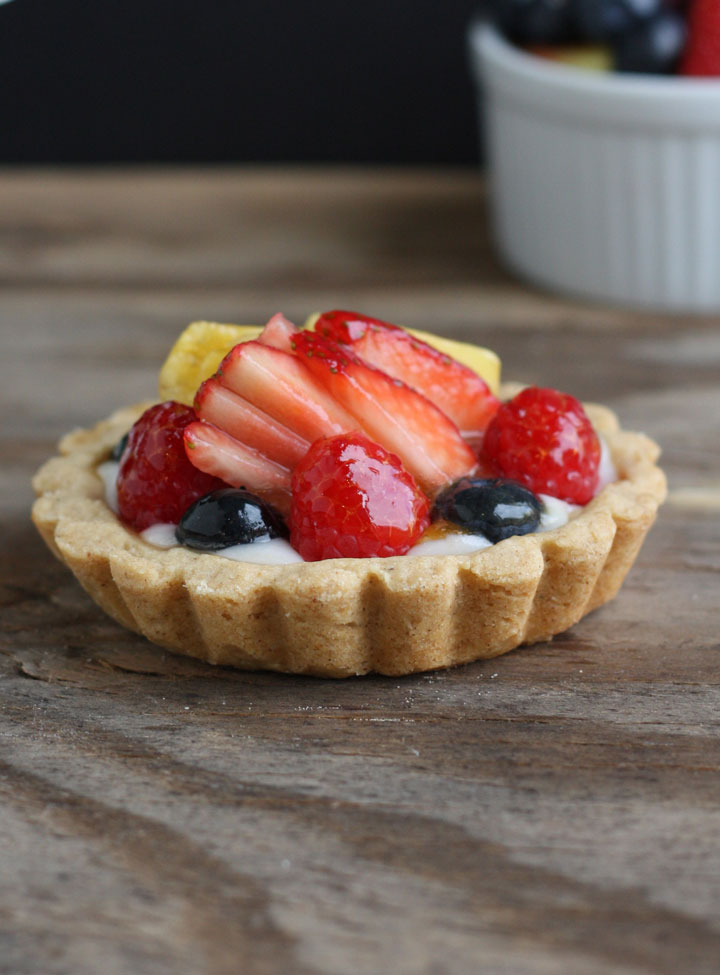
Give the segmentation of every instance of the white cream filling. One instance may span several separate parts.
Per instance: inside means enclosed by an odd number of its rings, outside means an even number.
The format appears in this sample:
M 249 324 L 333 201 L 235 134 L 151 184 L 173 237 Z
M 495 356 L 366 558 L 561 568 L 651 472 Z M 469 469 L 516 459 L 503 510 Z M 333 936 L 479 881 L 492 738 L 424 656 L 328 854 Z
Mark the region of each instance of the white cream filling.
M 459 532 L 453 532 L 439 538 L 421 541 L 409 550 L 405 555 L 410 556 L 443 555 L 457 555 L 466 554 L 489 547 L 494 544 L 482 535 Z
M 291 564 L 305 561 L 292 547 L 289 542 L 281 538 L 275 538 L 271 539 L 265 538 L 249 544 L 239 544 L 215 551 L 214 554 L 233 560 L 258 564 Z
M 612 459 L 609 447 L 607 443 L 603 437 L 598 435 L 601 446 L 601 455 L 598 472 L 598 482 L 595 493 L 596 495 L 607 485 L 618 480 L 618 474 Z
M 302 557 L 295 551 L 287 541 L 281 538 L 262 538 L 253 543 L 234 545 L 208 553 L 233 560 L 258 564 L 289 564 L 303 561 Z M 179 546 L 175 535 L 176 525 L 171 523 L 159 523 L 149 527 L 140 533 L 143 540 L 156 547 L 166 549 Z
M 171 523 L 157 523 L 145 529 L 140 534 L 143 539 L 150 544 L 163 549 L 167 549 L 178 546 L 178 543 L 175 534 L 176 525 Z
M 285 539 L 261 539 L 251 544 L 238 544 L 209 553 L 237 561 L 259 564 L 291 564 L 305 561 Z M 410 556 L 443 555 L 462 555 L 489 547 L 494 544 L 483 535 L 460 532 L 452 532 L 440 538 L 421 541 L 406 554 Z M 538 495 L 544 507 L 537 532 L 549 531 L 563 526 L 581 507 L 548 495 Z M 162 523 L 151 526 L 140 533 L 143 540 L 156 547 L 166 549 L 179 546 L 175 536 L 175 525 Z M 108 506 L 117 514 L 118 510 L 116 483 L 119 463 L 109 460 L 98 465 L 97 471 L 105 486 L 105 499 Z M 618 478 L 606 441 L 600 436 L 602 450 L 599 471 L 597 493 L 605 486 Z
M 573 513 L 581 510 L 581 506 L 572 504 L 560 499 L 547 495 L 542 494 L 538 496 L 543 505 L 543 509 L 539 526 L 537 530 L 541 532 L 549 531 L 556 528 L 561 527 L 567 523 Z
M 109 460 L 98 465 L 97 472 L 103 481 L 105 490 L 105 501 L 108 506 L 113 512 L 118 513 L 117 487 L 116 485 L 119 468 L 119 463 L 113 460 Z

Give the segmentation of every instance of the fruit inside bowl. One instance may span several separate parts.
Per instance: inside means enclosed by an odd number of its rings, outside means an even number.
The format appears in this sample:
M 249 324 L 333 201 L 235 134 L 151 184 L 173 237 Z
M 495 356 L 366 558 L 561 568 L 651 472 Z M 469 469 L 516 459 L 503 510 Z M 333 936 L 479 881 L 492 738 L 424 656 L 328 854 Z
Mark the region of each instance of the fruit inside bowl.
M 646 437 L 620 432 L 613 414 L 550 388 L 498 389 L 499 361 L 490 351 L 410 331 L 359 313 L 334 311 L 313 317 L 304 330 L 276 314 L 263 329 L 196 323 L 182 334 L 160 372 L 161 403 L 125 409 L 93 430 L 71 434 L 37 476 L 34 519 L 53 551 L 67 562 L 88 590 L 114 617 L 164 646 L 217 663 L 337 676 L 375 671 L 402 674 L 493 655 L 560 631 L 616 593 L 662 500 L 665 482 L 655 463 L 657 448 Z
M 677 74 L 700 77 L 720 77 L 720 5 L 714 0 L 489 0 L 483 12 L 508 39 L 532 54 L 585 69 L 650 74 Z

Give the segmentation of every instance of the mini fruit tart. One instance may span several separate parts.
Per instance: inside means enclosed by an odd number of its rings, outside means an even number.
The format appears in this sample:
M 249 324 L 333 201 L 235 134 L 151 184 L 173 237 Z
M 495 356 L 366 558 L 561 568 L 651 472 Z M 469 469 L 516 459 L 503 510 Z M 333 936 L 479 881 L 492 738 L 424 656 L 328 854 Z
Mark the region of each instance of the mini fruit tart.
M 161 401 L 123 408 L 90 430 L 73 431 L 36 475 L 33 520 L 52 551 L 67 564 L 93 599 L 117 621 L 163 647 L 216 664 L 333 677 L 378 673 L 398 676 L 488 658 L 560 633 L 616 595 L 666 494 L 656 445 L 642 434 L 621 431 L 614 413 L 552 389 L 498 385 L 499 360 L 487 350 L 403 329 L 357 313 L 334 311 L 315 316 L 300 330 L 279 314 L 260 329 L 197 322 L 182 334 L 159 375 Z

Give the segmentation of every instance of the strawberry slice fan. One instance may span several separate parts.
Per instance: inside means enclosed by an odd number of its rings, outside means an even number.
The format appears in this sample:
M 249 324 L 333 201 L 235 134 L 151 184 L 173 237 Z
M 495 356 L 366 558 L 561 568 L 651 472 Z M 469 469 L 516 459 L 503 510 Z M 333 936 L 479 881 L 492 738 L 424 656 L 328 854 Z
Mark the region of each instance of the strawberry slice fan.
M 337 343 L 349 347 L 367 363 L 401 380 L 421 393 L 438 406 L 457 426 L 467 441 L 479 441 L 498 406 L 498 400 L 490 391 L 484 380 L 471 369 L 411 335 L 403 329 L 380 320 L 343 311 L 333 311 L 321 315 L 315 323 L 315 331 Z
M 198 420 L 188 425 L 184 435 L 188 456 L 197 468 L 234 486 L 258 491 L 287 515 L 291 491 L 291 473 L 315 441 L 359 430 L 397 457 L 431 499 L 444 485 L 478 468 L 477 447 L 499 402 L 477 373 L 396 326 L 349 312 L 333 311 L 320 316 L 313 332 L 298 329 L 282 315 L 273 316 L 256 340 L 239 343 L 226 355 L 215 376 L 203 382 L 194 399 Z

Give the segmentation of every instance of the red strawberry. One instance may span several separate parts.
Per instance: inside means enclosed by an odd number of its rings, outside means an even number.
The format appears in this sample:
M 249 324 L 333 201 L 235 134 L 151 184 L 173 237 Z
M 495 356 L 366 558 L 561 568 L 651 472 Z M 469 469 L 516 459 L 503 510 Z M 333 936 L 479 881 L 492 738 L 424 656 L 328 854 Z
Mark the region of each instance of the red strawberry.
M 679 73 L 684 75 L 705 77 L 720 76 L 720 3 L 716 0 L 694 0 L 689 12 L 689 36 L 680 66 Z
M 306 561 L 334 558 L 386 557 L 405 554 L 429 525 L 429 503 L 411 476 L 403 467 L 400 459 L 363 435 L 354 433 L 317 441 L 292 475 L 291 543 Z
M 369 365 L 349 350 L 317 334 L 300 331 L 294 341 L 296 353 L 328 391 L 356 420 L 354 426 L 360 425 L 371 438 L 399 456 L 405 466 L 428 494 L 432 495 L 445 484 L 471 472 L 476 466 L 477 460 L 453 423 L 440 409 L 415 390 Z
M 317 439 L 357 428 L 357 422 L 323 387 L 312 375 L 303 363 L 293 355 L 252 340 L 235 346 L 222 362 L 217 377 L 224 386 L 241 396 L 307 441 L 312 442 Z
M 210 422 L 247 446 L 259 451 L 272 460 L 291 470 L 306 453 L 310 443 L 246 400 L 223 386 L 217 378 L 211 378 L 202 384 L 195 398 L 195 409 L 200 419 Z
M 227 485 L 238 488 L 246 488 L 276 506 L 284 515 L 289 511 L 290 479 L 289 470 L 235 439 L 209 422 L 197 421 L 188 425 L 184 433 L 185 451 L 193 466 L 200 471 L 217 476 Z
M 257 339 L 260 343 L 274 347 L 283 351 L 290 352 L 292 340 L 298 328 L 280 312 L 272 316 Z
M 331 311 L 322 314 L 315 324 L 315 331 L 337 342 L 352 345 L 354 352 L 367 362 L 417 390 L 438 406 L 459 428 L 468 439 L 479 440 L 500 403 L 483 380 L 472 370 L 397 326 L 355 312 Z
M 601 448 L 598 438 L 580 402 L 575 398 L 552 389 L 528 387 L 499 408 L 487 431 L 484 442 L 484 454 L 502 476 L 518 481 L 536 493 L 543 493 L 577 504 L 585 504 L 592 498 L 597 485 Z
M 123 452 L 117 479 L 118 506 L 121 517 L 139 531 L 157 523 L 177 523 L 187 508 L 202 496 L 225 485 L 214 477 L 200 471 L 187 459 L 183 444 L 183 435 L 186 428 L 196 420 L 195 410 L 183 404 L 169 401 L 149 408 L 134 425 L 129 434 L 127 446 Z

